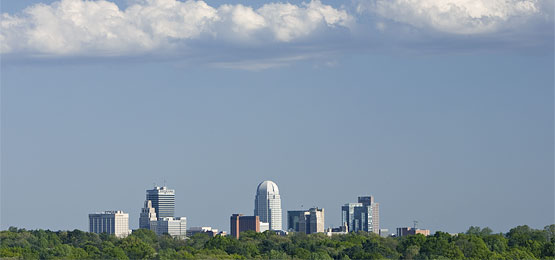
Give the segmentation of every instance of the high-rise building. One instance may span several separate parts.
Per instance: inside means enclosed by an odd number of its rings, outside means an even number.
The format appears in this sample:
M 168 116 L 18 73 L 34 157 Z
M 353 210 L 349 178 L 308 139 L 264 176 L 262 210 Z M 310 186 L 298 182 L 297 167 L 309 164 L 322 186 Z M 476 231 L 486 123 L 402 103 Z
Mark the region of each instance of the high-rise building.
M 231 235 L 236 238 L 238 239 L 240 235 L 240 233 L 248 230 L 252 230 L 256 232 L 260 232 L 260 220 L 259 216 L 245 216 L 242 214 L 233 214 L 230 218 L 230 225 Z
M 166 217 L 150 222 L 150 229 L 159 235 L 166 234 L 166 233 L 174 237 L 185 237 L 187 230 L 186 226 L 187 222 L 186 217 Z
M 129 215 L 121 211 L 106 211 L 102 212 L 89 214 L 89 231 L 93 233 L 102 233 L 113 234 L 118 237 L 126 237 L 130 233 L 129 226 Z
M 147 190 L 146 196 L 146 200 L 150 200 L 155 211 L 157 218 L 160 219 L 167 217 L 174 217 L 175 209 L 175 190 L 169 189 L 168 190 L 166 186 L 162 187 L 155 186 L 152 190 Z
M 308 234 L 324 232 L 325 231 L 324 226 L 325 226 L 324 221 L 325 221 L 324 214 L 324 209 L 312 208 L 307 211 L 298 210 L 292 211 L 288 211 L 288 230 L 291 231 L 300 232 Z
M 157 220 L 156 213 L 155 209 L 152 207 L 152 203 L 150 200 L 146 200 L 143 208 L 140 214 L 139 223 L 139 228 L 144 229 L 150 229 L 150 223 L 151 221 L 155 221 Z
M 318 233 L 324 232 L 324 209 L 312 208 L 311 209 L 305 212 L 304 217 L 300 219 L 299 228 L 299 232 L 302 232 L 307 234 Z
M 361 203 L 348 203 L 343 206 L 342 207 L 342 223 L 344 223 L 347 228 L 348 233 L 349 232 L 353 232 L 360 231 L 355 228 L 360 226 L 360 218 L 355 218 L 355 209 L 363 207 Z
M 319 233 L 320 233 L 324 232 L 325 222 L 324 209 L 312 208 L 309 210 L 309 214 L 306 218 L 305 230 L 306 234 Z
M 380 229 L 379 224 L 379 203 L 375 202 L 373 196 L 358 196 L 358 202 L 363 204 L 364 209 L 362 213 L 363 214 L 361 223 L 363 231 L 372 232 L 378 234 Z
M 295 210 L 291 211 L 287 211 L 287 231 L 292 231 L 299 232 L 300 228 L 299 226 L 300 220 L 300 219 L 305 217 L 305 214 L 306 210 Z
M 139 220 L 139 227 L 150 229 L 159 235 L 166 234 L 166 233 L 174 237 L 185 237 L 187 232 L 186 227 L 186 217 L 174 217 L 175 209 L 175 190 L 162 187 L 155 186 L 153 189 L 146 191 L 146 198 L 145 205 L 141 212 Z
M 371 232 L 379 234 L 379 203 L 375 202 L 373 196 L 362 196 L 358 198 L 358 203 L 349 203 L 342 206 L 342 223 L 346 223 L 348 228 L 348 232 L 356 232 L 360 231 Z
M 282 216 L 281 201 L 278 186 L 274 182 L 270 181 L 264 181 L 258 185 L 256 194 L 255 203 L 254 215 L 259 217 L 261 222 L 265 222 L 269 223 L 270 230 L 282 230 Z

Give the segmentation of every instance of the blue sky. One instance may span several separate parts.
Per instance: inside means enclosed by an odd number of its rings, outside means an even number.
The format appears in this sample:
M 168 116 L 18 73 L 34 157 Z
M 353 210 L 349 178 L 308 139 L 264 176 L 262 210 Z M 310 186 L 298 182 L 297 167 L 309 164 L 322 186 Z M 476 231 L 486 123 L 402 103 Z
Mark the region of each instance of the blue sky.
M 284 211 L 315 206 L 326 208 L 326 226 L 340 225 L 340 205 L 357 200 L 358 195 L 372 194 L 381 205 L 381 227 L 392 229 L 418 221 L 423 228 L 453 232 L 465 231 L 470 225 L 488 226 L 499 232 L 524 223 L 539 228 L 554 222 L 553 85 L 553 3 L 549 1 L 516 0 L 508 1 L 452 0 L 442 2 L 429 0 L 399 1 L 372 0 L 343 2 L 319 1 L 266 2 L 228 1 L 185 2 L 170 0 L 120 1 L 26 1 L 2 1 L 1 39 L 1 229 L 11 226 L 50 229 L 87 229 L 87 214 L 94 211 L 120 209 L 130 213 L 130 228 L 137 228 L 146 188 L 165 182 L 177 192 L 176 214 L 188 217 L 189 226 L 212 226 L 228 231 L 229 216 L 234 213 L 252 214 L 257 183 L 270 178 L 281 188 Z

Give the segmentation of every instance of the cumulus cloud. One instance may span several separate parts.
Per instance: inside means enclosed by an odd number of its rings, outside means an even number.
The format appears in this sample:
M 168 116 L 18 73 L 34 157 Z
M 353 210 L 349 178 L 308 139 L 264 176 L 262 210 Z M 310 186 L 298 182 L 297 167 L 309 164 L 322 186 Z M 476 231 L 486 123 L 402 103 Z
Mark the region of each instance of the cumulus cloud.
M 252 45 L 261 44 L 300 42 L 325 31 L 349 27 L 354 20 L 345 10 L 337 9 L 316 0 L 299 5 L 284 3 L 271 3 L 263 5 L 257 9 L 241 5 L 223 5 L 219 7 L 213 7 L 202 1 L 189 0 L 184 2 L 176 0 L 144 0 L 136 2 L 122 11 L 115 3 L 103 0 L 60 0 L 49 5 L 43 4 L 32 5 L 19 14 L 2 14 L 0 26 L 0 51 L 5 54 L 22 52 L 40 55 L 116 55 L 142 53 L 153 51 L 169 50 L 181 47 L 186 47 L 188 42 L 194 40 L 209 39 L 214 42 L 229 44 L 247 43 Z
M 371 13 L 393 21 L 411 25 L 418 28 L 428 28 L 446 33 L 471 35 L 476 34 L 493 33 L 526 23 L 529 19 L 540 16 L 543 11 L 550 13 L 552 10 L 541 10 L 542 4 L 542 0 L 362 0 L 358 2 L 357 11 L 360 13 Z
M 533 49 L 537 47 L 553 50 L 553 0 L 353 0 L 339 7 L 325 4 L 318 0 L 295 4 L 283 2 L 268 2 L 255 7 L 238 4 L 227 4 L 212 6 L 201 0 L 128 0 L 129 4 L 123 8 L 108 0 L 59 0 L 49 4 L 35 4 L 15 14 L 3 13 L 0 18 L 0 53 L 4 57 L 19 59 L 34 59 L 38 57 L 71 58 L 94 57 L 138 57 L 187 60 L 193 63 L 204 62 L 222 67 L 261 68 L 278 66 L 305 59 L 317 59 L 328 60 L 333 56 L 347 50 L 411 48 L 418 50 L 425 48 L 448 50 L 460 48 L 484 48 L 495 49 L 499 46 Z

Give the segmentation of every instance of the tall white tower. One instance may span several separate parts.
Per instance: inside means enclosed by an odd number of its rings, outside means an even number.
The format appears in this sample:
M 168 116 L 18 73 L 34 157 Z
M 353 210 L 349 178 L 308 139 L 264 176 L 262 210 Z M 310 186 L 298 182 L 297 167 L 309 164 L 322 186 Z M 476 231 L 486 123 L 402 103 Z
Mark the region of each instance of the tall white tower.
M 261 222 L 265 222 L 269 223 L 270 230 L 282 230 L 282 217 L 281 200 L 278 187 L 274 182 L 268 180 L 264 181 L 258 185 L 256 194 L 255 203 L 254 215 L 259 217 Z

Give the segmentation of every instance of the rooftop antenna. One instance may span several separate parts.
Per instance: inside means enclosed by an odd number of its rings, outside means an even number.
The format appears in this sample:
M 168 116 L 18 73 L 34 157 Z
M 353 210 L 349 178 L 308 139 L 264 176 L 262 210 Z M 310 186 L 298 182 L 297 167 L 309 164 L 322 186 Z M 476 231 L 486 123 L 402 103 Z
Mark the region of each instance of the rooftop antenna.
M 164 187 L 166 187 L 166 179 L 164 177 Z
M 413 220 L 413 227 L 416 231 L 417 228 L 418 222 L 417 220 Z

